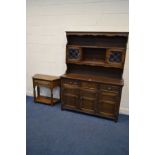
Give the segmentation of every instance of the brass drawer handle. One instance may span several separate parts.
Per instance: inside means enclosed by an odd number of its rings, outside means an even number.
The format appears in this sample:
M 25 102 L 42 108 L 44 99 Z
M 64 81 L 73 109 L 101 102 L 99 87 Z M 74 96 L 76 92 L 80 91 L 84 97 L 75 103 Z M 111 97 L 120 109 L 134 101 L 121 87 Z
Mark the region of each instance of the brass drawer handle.
M 112 86 L 111 88 L 110 86 L 106 89 L 111 90 L 112 90 Z

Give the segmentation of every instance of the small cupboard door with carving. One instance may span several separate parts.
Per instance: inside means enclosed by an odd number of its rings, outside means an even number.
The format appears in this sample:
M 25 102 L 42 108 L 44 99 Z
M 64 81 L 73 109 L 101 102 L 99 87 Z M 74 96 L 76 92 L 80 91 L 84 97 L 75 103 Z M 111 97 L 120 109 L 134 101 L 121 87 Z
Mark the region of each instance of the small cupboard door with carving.
M 68 46 L 67 49 L 67 62 L 77 62 L 81 60 L 82 58 L 82 51 L 80 47 L 72 46 Z
M 67 94 L 64 94 L 63 97 L 63 107 L 67 107 L 73 109 L 77 109 L 78 100 L 78 96 L 70 94 L 71 95 Z
M 110 101 L 99 101 L 98 106 L 98 113 L 103 116 L 108 117 L 115 118 L 116 104 L 116 102 Z
M 94 114 L 96 110 L 96 92 L 95 91 L 85 90 L 81 89 L 80 92 L 80 110 L 84 111 L 88 113 L 93 113 Z
M 63 107 L 67 107 L 73 109 L 77 109 L 77 107 L 79 99 L 79 94 L 78 96 L 79 93 L 78 88 L 70 87 L 63 87 L 62 90 L 62 98 L 63 104 L 62 102 L 63 106 Z
M 117 91 L 115 93 L 111 91 L 107 92 L 109 91 L 102 91 L 104 90 L 100 91 L 99 96 L 99 100 L 97 106 L 98 113 L 103 116 L 108 117 L 115 118 L 117 114 L 116 115 L 117 106 L 118 108 L 119 99 L 119 95 Z
M 112 49 L 108 49 L 107 52 L 107 61 L 108 65 L 111 65 L 109 66 L 114 67 L 123 68 L 124 64 L 125 56 L 125 49 L 113 48 L 115 49 L 110 48 Z

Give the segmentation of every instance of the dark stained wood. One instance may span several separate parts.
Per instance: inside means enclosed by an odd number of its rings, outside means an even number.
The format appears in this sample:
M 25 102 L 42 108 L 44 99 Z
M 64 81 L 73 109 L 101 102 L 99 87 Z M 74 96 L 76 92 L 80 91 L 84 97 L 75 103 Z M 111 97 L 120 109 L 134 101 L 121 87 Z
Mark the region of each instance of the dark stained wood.
M 51 105 L 53 105 L 53 103 L 55 103 L 59 102 L 59 99 L 53 98 L 52 99 L 52 104 L 51 102 L 51 98 L 49 97 L 42 96 L 38 96 L 36 99 L 36 102 L 43 103 Z
M 61 79 L 59 77 L 55 76 L 48 75 L 40 74 L 35 74 L 33 77 L 33 79 L 36 79 L 46 81 L 51 81 Z
M 58 87 L 60 87 L 60 77 L 53 76 L 40 74 L 37 74 L 32 77 L 33 79 L 33 88 L 34 98 L 34 102 L 38 102 L 48 104 L 53 105 L 59 101 L 60 101 L 60 100 L 53 98 L 53 88 Z M 41 96 L 40 93 L 40 87 L 45 87 L 50 89 L 51 93 L 51 97 Z M 35 87 L 36 89 L 37 87 L 37 95 L 36 92 Z
M 124 82 L 123 84 L 124 81 L 121 79 L 112 78 L 108 77 L 92 75 L 77 74 L 69 73 L 71 74 L 66 74 L 61 77 L 64 77 L 69 79 L 73 79 L 74 81 L 74 79 L 87 81 L 92 82 L 96 82 L 110 84 L 123 86 Z
M 122 77 L 124 66 L 126 52 L 126 48 L 128 39 L 128 32 L 66 32 L 67 37 L 66 54 L 66 58 L 67 70 L 65 74 L 61 76 L 61 109 L 73 110 L 75 111 L 93 115 L 108 118 L 117 121 L 118 117 L 121 97 L 122 88 L 124 84 Z M 70 48 L 74 50 L 71 52 L 67 52 Z
M 118 79 L 122 79 L 123 69 L 121 68 L 117 68 L 105 67 L 96 65 L 96 63 L 92 64 L 94 65 L 83 64 L 85 65 L 79 64 L 73 64 L 67 63 L 67 69 L 66 74 L 74 73 L 75 74 L 86 75 L 90 75 L 90 76 L 92 75 L 111 78 Z
M 80 32 L 74 31 L 76 32 L 70 31 L 66 31 L 67 36 L 71 35 L 82 36 L 88 35 L 93 36 L 101 36 L 99 35 L 104 36 L 102 35 L 109 36 L 123 36 L 128 37 L 129 32 L 86 32 L 78 31 Z

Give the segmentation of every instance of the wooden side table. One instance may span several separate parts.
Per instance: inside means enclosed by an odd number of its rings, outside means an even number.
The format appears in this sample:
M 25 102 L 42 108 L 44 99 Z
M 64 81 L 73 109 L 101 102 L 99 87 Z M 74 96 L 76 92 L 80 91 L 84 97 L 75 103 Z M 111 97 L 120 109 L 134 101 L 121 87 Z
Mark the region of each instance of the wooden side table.
M 53 98 L 53 88 L 58 87 L 60 87 L 60 78 L 55 76 L 45 75 L 41 74 L 37 74 L 32 77 L 33 81 L 33 86 L 34 102 L 46 103 L 45 104 L 53 105 L 57 102 L 61 100 L 59 99 Z M 51 97 L 41 96 L 40 93 L 40 89 L 41 85 L 43 87 L 49 88 L 51 92 Z M 37 89 L 37 94 L 36 91 L 36 87 Z

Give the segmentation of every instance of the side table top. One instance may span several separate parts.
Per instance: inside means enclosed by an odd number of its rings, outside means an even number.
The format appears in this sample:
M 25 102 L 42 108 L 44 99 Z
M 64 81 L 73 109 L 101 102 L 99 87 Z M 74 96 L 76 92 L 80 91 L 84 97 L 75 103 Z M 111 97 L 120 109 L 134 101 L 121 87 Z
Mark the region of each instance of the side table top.
M 47 75 L 41 74 L 36 74 L 31 78 L 36 79 L 42 80 L 51 81 L 60 79 L 60 77 L 56 76 Z

